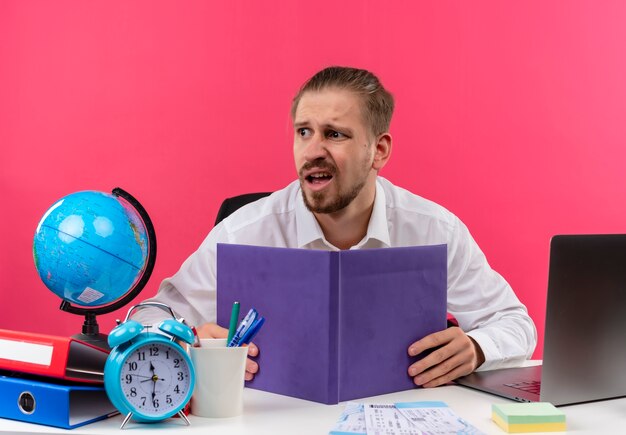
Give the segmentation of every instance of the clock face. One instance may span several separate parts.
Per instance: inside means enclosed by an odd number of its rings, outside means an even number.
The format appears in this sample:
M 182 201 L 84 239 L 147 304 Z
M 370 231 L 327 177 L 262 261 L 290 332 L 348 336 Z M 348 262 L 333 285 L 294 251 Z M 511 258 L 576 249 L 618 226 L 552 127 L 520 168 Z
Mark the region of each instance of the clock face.
M 122 393 L 132 408 L 147 416 L 161 416 L 173 410 L 182 408 L 192 386 L 192 379 L 187 361 L 177 349 L 166 343 L 158 342 L 152 342 L 139 347 L 129 354 L 123 364 L 120 374 L 120 382 Z

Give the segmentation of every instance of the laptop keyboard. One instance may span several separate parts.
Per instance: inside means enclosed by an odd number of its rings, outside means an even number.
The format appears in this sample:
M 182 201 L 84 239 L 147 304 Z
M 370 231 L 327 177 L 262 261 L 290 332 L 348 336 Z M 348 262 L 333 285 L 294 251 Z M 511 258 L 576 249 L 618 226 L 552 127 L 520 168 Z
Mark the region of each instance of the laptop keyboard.
M 527 382 L 520 382 L 516 383 L 504 384 L 506 386 L 525 391 L 530 393 L 539 394 L 540 390 L 541 382 L 539 381 L 529 381 Z

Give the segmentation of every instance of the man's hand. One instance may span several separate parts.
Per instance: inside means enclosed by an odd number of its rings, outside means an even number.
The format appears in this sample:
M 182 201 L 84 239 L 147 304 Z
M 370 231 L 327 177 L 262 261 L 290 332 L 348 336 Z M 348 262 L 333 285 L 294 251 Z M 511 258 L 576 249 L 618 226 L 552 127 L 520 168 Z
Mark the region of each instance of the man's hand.
M 408 368 L 408 372 L 415 384 L 425 387 L 434 387 L 445 384 L 457 378 L 471 373 L 483 363 L 485 358 L 479 345 L 461 329 L 457 327 L 452 327 L 429 335 L 414 343 L 409 347 L 408 352 L 411 357 L 429 349 L 438 348 L 428 355 Z
M 197 328 L 197 333 L 200 338 L 227 338 L 228 334 L 228 329 L 220 327 L 220 326 L 214 323 L 207 323 Z M 245 381 L 251 381 L 254 377 L 254 376 L 258 371 L 258 363 L 248 357 L 246 366 Z M 249 343 L 248 356 L 256 357 L 259 353 L 258 347 L 252 343 Z

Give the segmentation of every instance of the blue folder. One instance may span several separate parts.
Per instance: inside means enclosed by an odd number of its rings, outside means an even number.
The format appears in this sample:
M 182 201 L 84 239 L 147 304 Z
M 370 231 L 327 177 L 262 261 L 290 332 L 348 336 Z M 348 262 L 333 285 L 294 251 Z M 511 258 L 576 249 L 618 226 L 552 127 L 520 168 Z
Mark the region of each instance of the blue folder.
M 25 377 L 20 374 L 7 372 L 0 374 L 0 417 L 32 423 L 70 429 L 103 419 L 118 413 L 109 400 L 103 386 L 80 385 L 38 378 Z
M 244 312 L 253 307 L 267 320 L 253 342 L 260 348 L 259 362 L 260 370 L 248 387 L 329 404 L 414 388 L 414 384 L 407 372 L 409 365 L 418 358 L 410 358 L 407 352 L 409 345 L 426 335 L 447 328 L 447 249 L 444 245 L 344 251 L 334 252 L 314 250 L 219 244 L 217 250 L 217 318 L 220 325 L 228 327 L 232 302 L 239 301 Z

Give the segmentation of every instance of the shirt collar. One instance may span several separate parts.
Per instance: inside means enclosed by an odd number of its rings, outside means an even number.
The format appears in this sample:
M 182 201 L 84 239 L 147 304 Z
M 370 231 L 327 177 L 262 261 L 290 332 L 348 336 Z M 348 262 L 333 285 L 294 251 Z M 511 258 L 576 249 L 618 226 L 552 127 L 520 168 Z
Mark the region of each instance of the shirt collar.
M 383 244 L 377 247 L 391 247 L 389 228 L 387 223 L 386 196 L 383 188 L 380 182 L 377 179 L 376 186 L 376 194 L 373 208 L 366 235 L 362 241 L 356 247 L 360 247 L 366 244 L 370 239 L 374 239 Z
M 297 244 L 298 248 L 303 248 L 312 243 L 319 240 L 325 240 L 320 226 L 319 225 L 312 212 L 307 209 L 302 196 L 302 189 L 299 187 L 296 194 L 297 194 L 295 210 L 297 235 Z
M 297 235 L 297 245 L 299 248 L 314 247 L 319 247 L 321 243 L 332 250 L 338 250 L 325 239 L 323 232 L 313 213 L 307 209 L 302 196 L 301 188 L 298 188 L 295 208 Z M 390 241 L 389 230 L 387 225 L 386 206 L 386 199 L 384 190 L 377 179 L 375 200 L 366 235 L 358 244 L 352 248 L 357 249 L 373 243 L 367 243 L 372 239 L 379 241 L 371 247 L 390 247 Z

